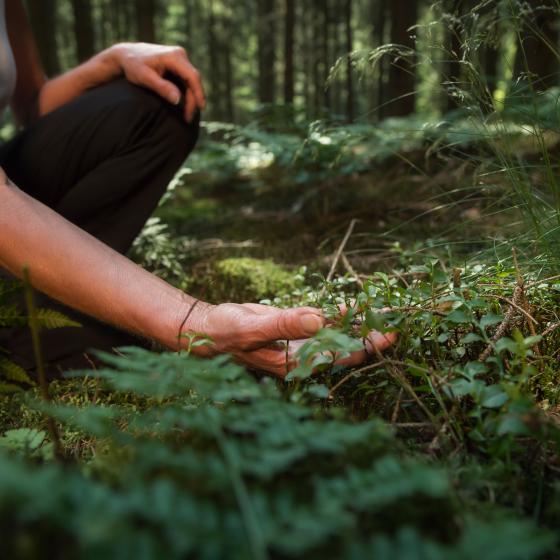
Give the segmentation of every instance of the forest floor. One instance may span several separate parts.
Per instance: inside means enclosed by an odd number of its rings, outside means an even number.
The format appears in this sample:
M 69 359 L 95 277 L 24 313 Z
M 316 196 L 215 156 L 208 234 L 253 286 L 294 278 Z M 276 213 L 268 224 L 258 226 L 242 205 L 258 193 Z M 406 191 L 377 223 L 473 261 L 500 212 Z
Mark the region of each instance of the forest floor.
M 120 510 L 123 550 L 132 551 L 138 523 L 148 523 L 147 548 L 175 557 L 188 552 L 198 557 L 248 557 L 419 558 L 558 558 L 560 554 L 557 530 L 560 520 L 560 373 L 560 280 L 527 237 L 526 218 L 508 190 L 507 172 L 486 153 L 467 144 L 431 150 L 411 140 L 410 146 L 371 157 L 369 143 L 317 132 L 298 144 L 289 135 L 261 130 L 237 131 L 209 124 L 199 146 L 173 184 L 170 193 L 135 245 L 131 256 L 154 272 L 197 296 L 213 301 L 261 301 L 283 306 L 306 304 L 321 306 L 334 318 L 337 303 L 353 303 L 351 319 L 337 318 L 338 335 L 319 337 L 308 352 L 343 351 L 362 333 L 357 325 L 398 331 L 400 339 L 392 350 L 353 370 L 339 370 L 326 362 L 317 376 L 302 366 L 286 381 L 273 382 L 258 372 L 247 373 L 221 363 L 205 369 L 189 356 L 184 387 L 173 379 L 181 367 L 176 355 L 134 354 L 111 361 L 112 369 L 50 384 L 57 406 L 32 405 L 20 393 L 7 398 L 0 419 L 5 447 L 49 464 L 56 453 L 40 412 L 47 411 L 62 424 L 62 445 L 79 489 L 96 483 L 113 485 L 112 495 L 98 500 Z M 208 517 L 196 522 L 186 514 L 165 537 L 160 532 L 176 509 L 162 485 L 159 493 L 160 514 L 131 513 L 134 492 L 140 492 L 127 475 L 145 489 L 155 483 L 175 488 L 185 512 L 194 502 Z M 112 555 L 109 526 L 84 539 L 84 523 L 65 530 L 52 521 L 43 534 L 72 539 L 86 550 L 109 550 Z M 178 535 L 185 526 L 217 539 L 214 550 L 202 537 L 182 540 Z M 11 476 L 24 485 L 38 480 L 38 470 Z M 221 518 L 215 502 L 223 499 L 231 518 Z M 25 510 L 25 494 L 14 497 L 15 511 Z M 0 464 L 0 491 L 8 486 L 1 475 L 11 464 Z M 193 477 L 185 479 L 176 472 L 182 465 Z M 138 380 L 150 371 L 153 387 Z M 24 515 L 13 523 L 28 530 Z M 525 157 L 529 162 L 538 158 L 528 147 Z M 85 518 L 93 512 L 74 504 Z M 32 512 L 35 523 L 43 522 L 40 512 Z

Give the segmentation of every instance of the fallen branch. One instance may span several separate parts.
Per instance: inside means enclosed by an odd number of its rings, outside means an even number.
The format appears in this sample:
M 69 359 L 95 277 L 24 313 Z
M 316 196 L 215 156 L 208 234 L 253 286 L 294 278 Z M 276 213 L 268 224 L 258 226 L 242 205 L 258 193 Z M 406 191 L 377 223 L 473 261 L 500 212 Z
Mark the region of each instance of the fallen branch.
M 337 250 L 333 258 L 333 261 L 324 285 L 319 295 L 319 299 L 323 297 L 327 288 L 327 284 L 331 281 L 334 275 L 337 266 L 345 247 L 352 233 L 356 223 L 357 223 L 357 219 L 352 219 L 349 225 L 344 237 Z

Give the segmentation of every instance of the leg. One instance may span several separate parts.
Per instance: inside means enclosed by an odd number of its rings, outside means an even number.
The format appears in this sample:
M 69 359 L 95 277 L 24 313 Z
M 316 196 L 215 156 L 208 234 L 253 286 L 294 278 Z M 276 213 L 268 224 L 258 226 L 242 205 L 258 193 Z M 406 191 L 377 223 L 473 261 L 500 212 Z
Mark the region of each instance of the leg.
M 172 177 L 194 146 L 198 135 L 198 122 L 187 126 L 179 108 L 171 106 L 150 91 L 131 85 L 123 79 L 96 89 L 41 119 L 0 149 L 0 164 L 15 184 L 68 219 L 120 252 L 126 252 L 160 199 Z M 41 295 L 40 306 L 61 310 L 84 325 L 83 329 L 63 329 L 43 332 L 43 340 L 47 361 L 74 367 L 88 366 L 82 354 L 89 348 L 109 349 L 135 342 L 132 336 L 64 307 Z M 32 366 L 31 349 L 27 329 L 11 329 L 0 342 L 0 346 L 8 347 L 23 366 Z

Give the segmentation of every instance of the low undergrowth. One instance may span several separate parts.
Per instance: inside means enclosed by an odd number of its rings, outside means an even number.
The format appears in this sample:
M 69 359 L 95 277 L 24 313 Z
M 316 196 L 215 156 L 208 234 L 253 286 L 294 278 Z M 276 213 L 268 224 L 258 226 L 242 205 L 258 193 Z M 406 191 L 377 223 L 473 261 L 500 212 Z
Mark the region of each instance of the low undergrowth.
M 560 342 L 560 278 L 554 273 L 555 254 L 523 224 L 526 200 L 515 195 L 515 186 L 542 186 L 547 171 L 524 123 L 480 122 L 460 112 L 448 120 L 430 125 L 413 118 L 389 122 L 380 127 L 312 124 L 282 133 L 208 123 L 204 143 L 174 182 L 168 199 L 134 245 L 131 256 L 156 274 L 199 297 L 216 301 L 258 300 L 283 307 L 309 304 L 323 308 L 332 324 L 301 350 L 301 365 L 282 382 L 245 370 L 224 357 L 202 362 L 187 354 L 161 354 L 126 348 L 117 356 L 105 356 L 106 368 L 83 372 L 50 384 L 51 402 L 45 403 L 29 377 L 1 354 L 2 387 L 0 414 L 0 553 L 10 558 L 35 558 L 48 550 L 55 558 L 256 558 L 505 559 L 558 558 L 560 553 L 557 529 L 560 522 L 560 376 L 557 365 Z M 333 357 L 362 346 L 362 338 L 370 329 L 398 332 L 398 341 L 389 351 L 350 371 L 333 366 Z M 27 315 L 4 300 L 12 286 L 0 289 L 0 327 L 27 323 Z M 511 178 L 511 160 L 496 158 L 492 149 L 502 140 L 518 158 L 515 169 L 529 171 Z M 546 229 L 551 213 L 546 192 L 533 218 Z M 547 136 L 546 153 L 557 151 L 557 136 Z M 481 142 L 471 140 L 481 128 L 494 133 Z M 48 426 L 47 417 L 56 419 L 59 435 Z M 56 324 L 42 310 L 44 327 Z M 340 303 L 350 310 L 343 318 L 338 312 Z
M 69 403 L 48 405 L 28 397 L 19 403 L 28 418 L 45 411 L 61 422 L 67 455 L 65 463 L 52 462 L 52 448 L 40 426 L 8 430 L 1 440 L 0 514 L 2 519 L 2 548 L 9 557 L 33 558 L 47 548 L 60 558 L 94 557 L 197 558 L 288 558 L 292 557 L 329 558 L 472 558 L 493 549 L 492 559 L 536 558 L 553 547 L 553 536 L 500 506 L 489 507 L 476 493 L 466 494 L 460 484 L 466 473 L 437 464 L 433 459 L 411 451 L 396 439 L 390 426 L 376 419 L 351 422 L 341 408 L 316 404 L 314 391 L 280 391 L 270 379 L 259 381 L 223 357 L 206 362 L 178 354 L 156 355 L 132 348 L 119 357 L 105 356 L 110 367 L 97 371 L 89 382 L 90 398 L 77 406 Z
M 556 356 L 560 333 L 558 313 L 559 278 L 540 279 L 506 264 L 449 269 L 436 257 L 418 265 L 365 277 L 346 275 L 314 287 L 312 277 L 286 293 L 276 304 L 308 303 L 322 305 L 337 327 L 320 334 L 303 353 L 304 363 L 284 382 L 258 378 L 222 357 L 205 362 L 184 354 L 156 354 L 138 349 L 123 350 L 120 356 L 104 356 L 108 367 L 51 383 L 52 403 L 45 403 L 34 390 L 2 398 L 0 450 L 0 510 L 3 552 L 13 558 L 34 558 L 47 547 L 58 557 L 235 558 L 397 558 L 470 559 L 477 556 L 502 559 L 554 557 L 560 512 L 559 413 L 560 395 Z M 399 331 L 399 342 L 391 351 L 352 371 L 333 369 L 331 351 L 344 352 L 370 328 Z M 44 414 L 59 422 L 63 457 L 56 461 Z M 345 302 L 351 311 L 341 319 L 335 309 Z M 313 364 L 323 371 L 311 376 Z

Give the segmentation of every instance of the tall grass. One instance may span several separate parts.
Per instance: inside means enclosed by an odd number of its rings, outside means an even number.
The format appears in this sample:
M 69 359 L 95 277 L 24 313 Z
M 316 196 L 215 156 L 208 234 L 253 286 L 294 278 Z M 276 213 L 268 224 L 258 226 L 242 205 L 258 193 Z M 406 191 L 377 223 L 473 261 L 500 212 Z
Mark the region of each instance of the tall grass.
M 560 259 L 559 239 L 560 213 L 560 185 L 554 151 L 559 140 L 558 113 L 559 88 L 543 90 L 540 78 L 530 71 L 527 53 L 524 46 L 528 36 L 537 41 L 545 42 L 551 56 L 560 61 L 557 45 L 550 44 L 534 19 L 544 10 L 552 17 L 560 15 L 560 6 L 539 6 L 516 0 L 504 0 L 500 2 L 481 2 L 460 18 L 444 13 L 443 20 L 453 21 L 452 33 L 457 35 L 460 51 L 448 55 L 456 56 L 463 69 L 462 79 L 458 81 L 451 78 L 446 83 L 449 93 L 461 101 L 461 108 L 478 134 L 482 150 L 487 149 L 492 160 L 486 163 L 486 174 L 490 174 L 499 186 L 509 204 L 509 209 L 516 209 L 523 219 L 523 226 L 502 245 L 506 253 L 510 253 L 510 245 L 517 245 L 525 250 L 528 262 L 541 264 L 545 262 L 550 269 L 556 267 Z M 484 51 L 498 49 L 498 76 L 488 76 L 482 63 Z

